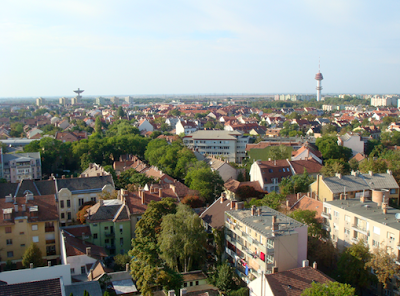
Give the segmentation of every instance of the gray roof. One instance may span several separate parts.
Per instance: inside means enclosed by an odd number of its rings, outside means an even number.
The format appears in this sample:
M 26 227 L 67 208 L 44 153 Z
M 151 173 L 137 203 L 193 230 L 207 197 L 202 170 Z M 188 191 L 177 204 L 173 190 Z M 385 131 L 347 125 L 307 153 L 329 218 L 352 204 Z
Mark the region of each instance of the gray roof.
M 236 140 L 236 136 L 241 136 L 241 133 L 236 131 L 231 131 L 233 132 L 222 130 L 199 130 L 193 133 L 192 133 L 185 137 L 192 137 L 192 139 L 206 139 L 225 140 Z
M 3 161 L 5 162 L 9 162 L 10 160 L 14 160 L 22 162 L 22 161 L 25 162 L 29 161 L 32 159 L 40 159 L 40 153 L 38 152 L 32 152 L 28 153 L 9 153 L 3 154 Z
M 68 189 L 73 193 L 87 192 L 90 191 L 95 192 L 100 191 L 105 185 L 109 184 L 114 187 L 114 183 L 111 174 L 106 176 L 100 176 L 88 177 L 65 179 L 56 179 L 58 191 L 64 188 Z
M 119 200 L 105 200 L 103 205 L 101 207 L 99 202 L 88 210 L 91 216 L 87 217 L 87 222 L 103 221 L 116 219 L 116 221 L 123 220 L 128 220 L 129 216 L 127 206 L 123 205 Z
M 65 295 L 70 295 L 71 293 L 74 295 L 83 295 L 85 290 L 89 293 L 90 296 L 103 296 L 102 291 L 100 285 L 98 281 L 86 281 L 88 282 L 73 283 L 75 284 L 67 285 L 65 287 Z
M 367 190 L 376 189 L 388 189 L 399 188 L 399 185 L 391 174 L 373 174 L 372 176 L 369 174 L 360 174 L 356 176 L 352 175 L 345 175 L 340 177 L 342 178 L 334 177 L 324 178 L 323 181 L 327 186 L 333 194 L 342 193 L 344 192 L 344 187 L 347 192 Z
M 0 198 L 4 198 L 5 196 L 10 194 L 13 196 L 20 197 L 25 196 L 26 192 L 31 193 L 35 196 L 56 194 L 54 180 L 37 181 L 31 180 L 23 180 L 18 183 L 4 183 L 0 184 Z
M 363 203 L 360 202 L 360 199 L 348 199 L 346 200 L 336 200 L 325 202 L 324 201 L 324 205 L 327 204 L 344 209 L 361 217 L 374 221 L 378 222 L 382 224 L 400 231 L 400 224 L 395 217 L 396 214 L 400 213 L 400 210 L 387 206 L 387 214 L 385 215 L 380 207 L 378 207 L 377 203 L 367 200 Z
M 276 236 L 283 235 L 289 235 L 295 233 L 294 229 L 301 227 L 305 225 L 285 215 L 266 206 L 261 207 L 257 207 L 262 210 L 261 216 L 251 216 L 251 209 L 225 211 L 225 213 L 240 221 L 244 224 L 260 233 L 266 237 L 272 237 L 272 216 L 276 216 L 276 222 L 279 223 L 279 230 L 275 232 Z

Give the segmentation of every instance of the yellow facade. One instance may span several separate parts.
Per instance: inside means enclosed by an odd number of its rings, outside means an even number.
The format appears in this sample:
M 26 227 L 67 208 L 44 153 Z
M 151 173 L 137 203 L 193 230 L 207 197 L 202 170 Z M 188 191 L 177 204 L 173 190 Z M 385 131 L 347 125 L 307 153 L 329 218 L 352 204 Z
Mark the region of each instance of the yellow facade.
M 15 263 L 20 262 L 27 247 L 33 242 L 39 247 L 45 260 L 50 260 L 59 258 L 60 254 L 59 231 L 58 222 L 57 220 L 49 221 L 28 222 L 27 217 L 19 217 L 14 220 L 14 224 L 10 225 L 4 225 L 0 226 L 0 238 L 1 236 L 0 252 L 1 264 L 5 264 L 7 260 L 11 260 Z

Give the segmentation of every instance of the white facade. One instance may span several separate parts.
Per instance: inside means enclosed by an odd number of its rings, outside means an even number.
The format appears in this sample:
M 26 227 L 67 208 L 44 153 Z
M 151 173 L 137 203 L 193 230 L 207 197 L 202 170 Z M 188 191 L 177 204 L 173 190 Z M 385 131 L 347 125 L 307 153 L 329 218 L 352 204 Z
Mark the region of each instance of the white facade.
M 374 106 L 378 107 L 379 106 L 398 106 L 398 101 L 399 97 L 395 95 L 387 95 L 389 96 L 385 96 L 379 97 L 380 96 L 375 96 L 371 98 L 371 105 Z
M 352 150 L 353 156 L 359 153 L 363 154 L 364 152 L 364 141 L 362 141 L 360 136 L 358 135 L 354 135 L 346 134 L 338 138 L 338 145 L 349 148 Z
M 179 135 L 183 133 L 186 135 L 191 134 L 198 130 L 198 126 L 193 122 L 189 122 L 180 120 L 176 123 L 175 130 L 176 128 L 176 135 Z
M 153 125 L 146 119 L 142 120 L 144 121 L 141 121 L 138 127 L 139 131 L 153 131 L 154 129 Z

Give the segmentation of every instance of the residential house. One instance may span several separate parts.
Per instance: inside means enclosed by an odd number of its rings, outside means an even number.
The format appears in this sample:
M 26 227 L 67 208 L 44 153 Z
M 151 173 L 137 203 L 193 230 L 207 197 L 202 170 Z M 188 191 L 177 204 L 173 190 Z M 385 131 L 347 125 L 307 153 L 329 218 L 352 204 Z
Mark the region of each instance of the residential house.
M 92 233 L 91 242 L 106 249 L 109 255 L 124 254 L 131 248 L 131 233 L 130 214 L 129 209 L 124 201 L 117 199 L 106 200 L 100 199 L 95 205 L 87 209 L 86 220 L 86 224 L 89 225 Z
M 35 196 L 31 193 L 27 193 L 22 197 L 13 197 L 11 194 L 0 199 L 0 207 L 2 211 L 0 218 L 0 230 L 2 241 L 0 251 L 1 265 L 5 265 L 7 260 L 11 260 L 20 267 L 22 258 L 26 248 L 33 242 L 38 246 L 41 251 L 45 261 L 52 261 L 54 265 L 57 263 L 60 253 L 58 222 L 59 215 L 57 209 L 56 199 L 55 195 L 39 196 Z
M 377 174 L 370 172 L 366 174 L 362 174 L 353 171 L 350 175 L 344 175 L 338 174 L 334 177 L 323 177 L 322 175 L 318 175 L 317 180 L 310 185 L 310 189 L 317 197 L 321 201 L 330 201 L 339 199 L 341 195 L 347 197 L 347 199 L 359 198 L 362 196 L 369 198 L 376 192 L 388 192 L 390 200 L 395 204 L 399 205 L 399 186 L 392 174 L 390 170 L 387 173 Z
M 32 139 L 41 139 L 43 132 L 43 131 L 38 128 L 35 128 L 31 129 L 31 130 L 27 132 L 27 138 Z
M 274 191 L 279 192 L 279 185 L 283 178 L 287 178 L 297 174 L 303 174 L 305 169 L 309 175 L 313 176 L 317 176 L 322 167 L 322 165 L 318 162 L 312 158 L 304 160 L 292 160 L 294 161 L 286 160 L 260 161 L 255 161 L 252 165 L 250 169 L 250 181 L 258 181 L 260 185 L 263 190 L 270 192 Z
M 231 179 L 224 183 L 224 192 L 226 196 L 229 200 L 235 200 L 240 201 L 244 199 L 251 198 L 258 198 L 262 197 L 269 192 L 263 190 L 260 185 L 261 184 L 257 181 L 249 182 L 240 182 L 236 180 L 232 179 Z M 255 195 L 247 195 L 251 193 Z M 240 196 L 244 194 L 246 194 L 246 196 Z
M 276 268 L 280 271 L 285 271 L 302 266 L 302 261 L 307 259 L 307 226 L 268 207 L 261 207 L 257 208 L 253 206 L 251 209 L 230 210 L 225 212 L 225 227 L 226 253 L 229 261 L 233 263 L 239 275 L 245 282 L 249 283 L 263 273 L 268 274 L 272 273 Z
M 222 160 L 222 158 L 211 157 L 207 157 L 204 161 L 209 165 L 212 171 L 217 171 L 223 180 L 225 182 L 230 179 L 236 179 L 239 173 L 239 170 L 233 167 L 226 161 Z
M 56 194 L 58 199 L 60 220 L 61 226 L 71 225 L 76 219 L 76 215 L 83 204 L 90 201 L 94 202 L 98 202 L 98 194 L 106 192 L 111 193 L 115 188 L 111 174 L 106 176 L 85 177 L 75 178 L 69 178 L 55 179 L 56 186 L 57 190 Z
M 356 134 L 345 133 L 347 134 L 338 137 L 338 145 L 341 146 L 349 148 L 352 150 L 353 156 L 357 154 L 358 153 L 364 153 L 364 141 L 362 141 L 360 135 Z
M 57 123 L 57 126 L 63 130 L 67 128 L 69 125 L 69 123 L 67 119 L 64 119 Z
M 291 156 L 292 161 L 295 160 L 305 160 L 311 158 L 312 158 L 318 162 L 318 163 L 322 164 L 322 156 L 321 152 L 316 149 L 312 147 L 306 143 L 301 148 L 297 150 L 292 152 L 292 158 Z
M 74 132 L 56 132 L 55 137 L 55 139 L 64 142 L 74 142 L 79 141 L 83 139 L 87 139 L 88 136 L 86 131 L 82 131 L 80 132 L 76 131 Z
M 198 126 L 195 122 L 182 120 L 179 120 L 176 124 L 175 128 L 177 136 L 183 133 L 186 135 L 192 134 L 193 133 L 198 130 Z
M 87 177 L 102 176 L 106 176 L 111 174 L 103 169 L 105 168 L 102 167 L 102 166 L 95 163 L 90 163 L 88 168 L 84 171 L 81 174 L 82 177 Z
M 139 122 L 138 128 L 140 132 L 144 131 L 148 132 L 150 131 L 151 133 L 154 129 L 153 125 L 146 119 L 144 118 L 145 119 L 141 119 Z
M 313 267 L 308 266 L 308 260 L 305 260 L 303 267 L 300 267 L 285 271 L 268 274 L 259 277 L 248 285 L 249 289 L 249 296 L 279 296 L 283 295 L 298 296 L 302 295 L 304 290 L 312 287 L 312 283 L 325 283 L 334 282 L 334 280 L 317 269 L 316 263 L 313 264 Z

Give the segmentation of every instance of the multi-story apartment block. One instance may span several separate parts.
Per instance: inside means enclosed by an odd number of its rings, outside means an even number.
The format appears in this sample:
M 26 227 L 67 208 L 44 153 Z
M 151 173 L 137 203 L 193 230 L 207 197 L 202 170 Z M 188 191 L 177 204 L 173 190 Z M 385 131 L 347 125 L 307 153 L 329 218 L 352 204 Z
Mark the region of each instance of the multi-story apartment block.
M 99 105 L 104 105 L 105 101 L 105 99 L 101 97 L 98 97 L 94 100 L 96 100 L 96 104 Z
M 389 95 L 380 97 L 376 95 L 377 96 L 372 97 L 371 100 L 371 105 L 376 107 L 381 106 L 396 106 L 397 108 L 399 97 L 396 95 Z
M 392 202 L 398 205 L 399 203 L 399 187 L 390 170 L 385 174 L 374 174 L 370 172 L 367 174 L 362 174 L 353 171 L 350 175 L 344 175 L 338 174 L 334 177 L 325 178 L 321 175 L 318 175 L 317 180 L 310 185 L 311 192 L 315 194 L 320 201 L 330 201 L 340 199 L 340 195 L 344 196 L 345 194 L 348 199 L 357 198 L 364 196 L 368 198 L 372 196 L 373 191 L 379 190 L 388 192 L 388 196 Z
M 363 196 L 356 199 L 349 199 L 345 196 L 338 200 L 328 201 L 323 203 L 323 211 L 322 215 L 324 219 L 323 227 L 330 232 L 332 240 L 340 250 L 362 240 L 367 245 L 371 251 L 376 248 L 384 248 L 390 253 L 394 254 L 397 258 L 396 263 L 400 265 L 400 210 L 388 206 L 388 192 L 374 190 L 372 193 L 372 200 L 368 200 Z M 385 295 L 398 295 L 399 292 L 391 282 L 384 291 Z M 392 294 L 394 288 L 396 293 Z
M 228 260 L 234 264 L 238 273 L 244 281 L 248 283 L 262 274 L 269 274 L 275 271 L 283 271 L 302 266 L 302 261 L 307 259 L 307 226 L 276 211 L 268 207 L 263 207 L 248 209 L 240 209 L 240 203 L 232 201 L 235 205 L 236 210 L 225 211 L 225 228 L 226 252 L 228 256 Z
M 65 97 L 61 97 L 60 99 L 59 97 L 59 104 L 65 106 L 67 103 L 67 99 Z
M 230 162 L 234 162 L 241 163 L 246 154 L 246 146 L 249 141 L 249 137 L 243 135 L 237 131 L 231 131 L 233 132 L 218 130 L 199 130 L 184 137 L 183 140 L 184 144 L 190 148 L 194 149 L 204 155 L 209 155 L 217 157 L 217 156 L 222 157 Z
M 28 192 L 24 197 L 14 197 L 10 194 L 4 198 L 0 199 L 0 207 L 3 211 L 0 215 L 0 265 L 5 264 L 7 260 L 11 260 L 20 266 L 22 258 L 26 248 L 33 242 L 40 248 L 44 260 L 57 263 L 60 253 L 60 248 L 58 231 L 58 213 L 55 195 L 35 196 Z
M 124 200 L 117 199 L 105 200 L 100 199 L 99 202 L 87 210 L 86 224 L 90 225 L 91 235 L 91 242 L 94 244 L 105 248 L 109 255 L 122 254 L 126 253 L 130 249 L 131 243 L 131 228 L 130 211 Z
M 36 180 L 40 180 L 42 177 L 41 160 L 39 152 L 24 153 L 12 154 L 3 154 L 0 148 L 0 178 L 5 178 L 8 182 L 15 183 L 19 182 L 24 179 Z
M 40 97 L 36 99 L 36 105 L 39 107 L 45 105 L 45 102 L 46 100 Z

